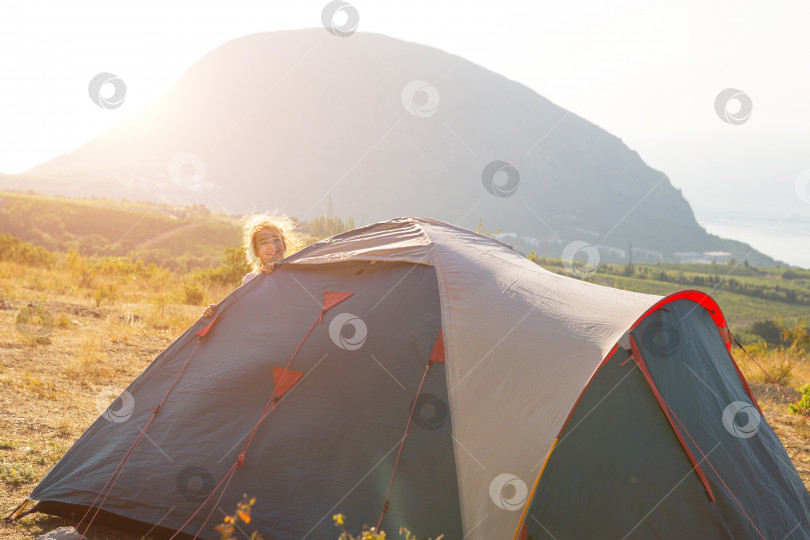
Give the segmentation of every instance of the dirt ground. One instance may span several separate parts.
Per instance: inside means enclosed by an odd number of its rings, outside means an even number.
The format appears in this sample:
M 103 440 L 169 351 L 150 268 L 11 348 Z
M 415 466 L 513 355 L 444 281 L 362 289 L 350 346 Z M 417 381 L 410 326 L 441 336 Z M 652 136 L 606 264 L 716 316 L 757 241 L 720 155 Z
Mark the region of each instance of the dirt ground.
M 0 305 L 0 511 L 4 517 L 20 503 L 83 432 L 115 398 L 181 331 L 171 328 L 158 329 L 145 324 L 152 306 L 118 306 L 98 308 L 72 302 L 48 302 L 41 304 L 50 314 L 52 321 L 35 320 L 33 329 L 20 329 L 17 324 L 20 312 L 27 307 L 27 303 L 2 301 Z M 76 525 L 61 519 L 35 513 L 15 523 L 0 523 L 0 539 L 29 539 L 57 527 Z M 177 306 L 164 309 L 174 310 L 181 320 L 190 324 L 201 311 L 198 307 Z M 88 539 L 127 538 L 119 533 L 95 528 Z M 30 334 L 47 336 L 36 341 Z
M 30 328 L 18 325 L 20 315 L 29 305 L 23 301 L 0 301 L 0 510 L 4 517 L 24 500 L 37 483 L 120 392 L 187 326 L 197 318 L 201 308 L 191 306 L 113 305 L 104 308 L 65 300 L 42 303 L 52 320 L 29 320 Z M 753 383 L 752 388 L 768 421 L 782 440 L 806 486 L 810 486 L 810 423 L 804 417 L 788 413 L 787 400 L 772 384 Z M 76 525 L 59 518 L 35 514 L 12 523 L 0 523 L 0 540 L 12 540 L 33 538 L 56 527 Z M 137 538 L 94 526 L 89 539 Z M 172 324 L 162 327 L 158 320 L 172 320 Z

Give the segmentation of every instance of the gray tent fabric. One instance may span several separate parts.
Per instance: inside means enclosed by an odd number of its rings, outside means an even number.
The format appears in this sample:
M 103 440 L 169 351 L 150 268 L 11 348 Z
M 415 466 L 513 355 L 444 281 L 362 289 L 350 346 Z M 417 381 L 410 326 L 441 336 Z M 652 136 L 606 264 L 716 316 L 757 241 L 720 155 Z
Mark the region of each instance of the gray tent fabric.
M 643 356 L 663 398 L 673 413 L 684 440 L 701 463 L 717 501 L 717 507 L 735 538 L 793 538 L 810 537 L 810 498 L 787 453 L 771 427 L 762 417 L 757 405 L 746 392 L 708 312 L 690 301 L 678 300 L 646 317 L 633 332 Z M 655 336 L 671 335 L 663 345 Z
M 699 480 L 694 477 L 693 467 L 663 415 L 642 374 L 627 352 L 619 349 L 600 369 L 584 394 L 546 465 L 525 520 L 527 531 L 533 540 L 572 538 L 655 538 L 666 539 L 701 538 L 734 538 L 724 523 L 716 507 L 709 501 Z
M 345 233 L 314 245 L 290 257 L 290 264 L 325 264 L 337 260 L 405 260 L 436 267 L 441 305 L 449 404 L 453 419 L 453 438 L 464 528 L 470 540 L 510 537 L 518 527 L 521 513 L 512 503 L 494 502 L 492 494 L 508 478 L 504 491 L 533 484 L 538 456 L 546 456 L 563 422 L 592 373 L 624 332 L 661 297 L 607 288 L 546 271 L 498 240 L 434 220 L 418 218 L 402 218 Z
M 337 348 L 328 329 L 338 314 L 329 313 L 306 341 L 291 368 L 306 375 L 284 396 L 264 422 L 219 507 L 230 514 L 244 492 L 257 499 L 251 524 L 267 538 L 327 538 L 336 535 L 332 515 L 341 511 L 348 516 L 347 524 L 357 530 L 380 515 L 397 452 L 421 378 L 440 329 L 437 284 L 433 267 L 386 263 L 374 265 L 347 263 L 327 268 L 308 268 L 261 277 L 250 283 L 201 340 L 181 338 L 151 364 L 127 390 L 132 400 L 131 416 L 120 422 L 102 417 L 96 421 L 33 492 L 34 499 L 90 505 L 110 477 L 195 346 L 190 363 L 148 430 L 149 439 L 140 443 L 102 508 L 125 517 L 177 530 L 184 524 L 228 471 L 273 390 L 272 367 L 283 368 L 321 308 L 304 290 L 316 296 L 324 290 L 357 291 L 341 305 L 344 313 L 373 313 L 375 318 L 366 317 L 367 333 L 361 348 Z M 413 425 L 399 465 L 385 525 L 427 532 L 430 526 L 462 536 L 449 417 L 427 426 Z M 446 403 L 446 387 L 442 364 L 433 365 L 421 392 Z M 213 527 L 224 516 L 218 511 L 200 537 L 219 538 Z M 192 534 L 202 525 L 202 516 L 183 530 Z M 355 289 L 360 281 L 374 295 Z
M 601 537 L 622 538 L 807 538 L 810 534 L 810 497 L 782 445 L 749 396 L 709 312 L 692 300 L 678 299 L 650 313 L 630 332 L 683 442 L 679 440 L 630 351 L 619 349 L 599 368 L 572 415 L 542 473 L 525 518 L 526 539 Z M 695 468 L 703 470 L 711 495 L 705 488 Z M 698 463 L 691 463 L 681 444 L 687 445 Z
M 218 538 L 212 525 L 246 493 L 256 498 L 254 526 L 270 539 L 337 537 L 330 516 L 343 512 L 352 530 L 381 521 L 389 536 L 404 525 L 420 537 L 479 540 L 543 537 L 544 527 L 559 526 L 555 538 L 593 537 L 581 531 L 620 531 L 638 521 L 634 535 L 657 530 L 665 538 L 709 531 L 704 537 L 726 538 L 738 534 L 739 512 L 728 506 L 709 470 L 699 477 L 681 440 L 637 366 L 623 383 L 636 389 L 632 394 L 612 390 L 612 382 L 635 364 L 621 346 L 631 338 L 642 349 L 661 346 L 658 334 L 647 340 L 644 323 L 672 299 L 607 288 L 548 272 L 499 241 L 434 219 L 400 218 L 350 231 L 310 246 L 283 261 L 278 269 L 237 289 L 217 307 L 214 320 L 200 320 L 157 357 L 66 454 L 30 495 L 42 510 L 64 514 L 84 510 L 103 492 L 103 516 L 178 530 L 208 538 Z M 724 385 L 718 401 L 708 390 L 700 395 L 710 414 L 695 406 L 681 420 L 695 440 L 692 457 L 709 450 L 718 431 L 691 429 L 691 422 L 717 421 L 715 410 L 729 396 L 744 402 L 726 347 L 728 333 L 719 310 L 706 321 L 707 301 L 685 292 L 683 303 L 703 315 L 685 317 L 679 328 L 685 355 L 691 340 L 712 352 L 713 363 L 690 357 L 682 364 L 699 373 L 723 362 L 723 374 L 706 381 Z M 788 479 L 767 483 L 781 498 L 798 498 L 785 517 L 807 519 L 807 494 L 775 436 L 759 450 L 723 450 L 726 461 L 749 460 L 750 483 L 730 486 L 732 491 L 747 490 L 742 506 L 753 520 L 763 516 L 747 507 L 761 502 L 757 474 L 771 469 Z M 671 493 L 651 512 L 643 503 L 608 512 L 637 486 L 610 486 L 632 463 L 633 448 L 649 448 L 634 474 L 649 497 Z M 661 391 L 673 404 L 684 389 L 674 382 Z M 706 500 L 703 478 L 708 478 L 717 502 Z M 111 489 L 107 484 L 120 463 L 125 463 Z M 661 369 L 644 353 L 651 372 Z M 593 455 L 602 443 L 610 452 Z

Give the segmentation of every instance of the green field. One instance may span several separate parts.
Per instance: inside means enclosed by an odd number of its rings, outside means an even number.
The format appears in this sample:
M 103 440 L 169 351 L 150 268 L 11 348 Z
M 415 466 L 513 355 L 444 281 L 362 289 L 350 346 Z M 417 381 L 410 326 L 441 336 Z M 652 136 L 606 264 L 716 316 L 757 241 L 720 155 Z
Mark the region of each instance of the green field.
M 596 272 L 584 279 L 602 285 L 632 291 L 663 296 L 683 289 L 696 289 L 710 294 L 718 303 L 734 333 L 745 334 L 744 329 L 756 321 L 782 319 L 785 325 L 792 326 L 802 319 L 810 320 L 810 270 L 791 268 L 756 268 L 735 263 L 721 265 L 683 264 L 634 265 L 631 272 L 626 265 L 600 265 Z M 546 269 L 565 275 L 570 275 L 560 259 L 537 258 L 536 262 Z

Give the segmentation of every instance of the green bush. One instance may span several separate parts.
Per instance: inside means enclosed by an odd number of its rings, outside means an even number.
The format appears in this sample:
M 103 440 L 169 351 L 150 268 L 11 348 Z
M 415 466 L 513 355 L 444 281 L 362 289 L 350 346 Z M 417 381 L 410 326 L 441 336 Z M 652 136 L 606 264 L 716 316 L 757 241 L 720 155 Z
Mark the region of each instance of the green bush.
M 195 281 L 191 282 L 187 281 L 183 283 L 184 291 L 184 295 L 183 302 L 188 305 L 202 305 L 204 302 L 206 297 L 205 288 L 202 283 Z
M 10 261 L 31 266 L 36 266 L 49 268 L 53 266 L 55 260 L 53 255 L 44 248 L 33 245 L 7 234 L 0 233 L 0 260 Z
M 757 335 L 770 345 L 783 345 L 784 343 L 782 338 L 783 324 L 781 319 L 774 320 L 770 319 L 757 321 L 750 324 L 747 328 L 747 332 Z
M 798 414 L 810 414 L 810 384 L 806 384 L 802 386 L 795 389 L 801 393 L 801 398 L 798 402 L 799 407 L 795 404 L 790 404 L 789 409 L 791 413 Z
M 810 334 L 807 329 L 805 320 L 801 317 L 796 323 L 793 328 L 783 328 L 782 334 L 782 338 L 791 349 L 797 352 L 810 352 Z
M 223 285 L 230 285 L 235 287 L 241 284 L 241 279 L 252 270 L 245 260 L 243 251 L 239 248 L 226 248 L 224 251 L 224 261 L 216 268 L 201 272 L 201 277 L 209 281 Z
M 110 244 L 108 240 L 99 234 L 95 233 L 80 237 L 78 244 L 79 252 L 83 255 L 105 255 L 109 253 L 110 249 Z

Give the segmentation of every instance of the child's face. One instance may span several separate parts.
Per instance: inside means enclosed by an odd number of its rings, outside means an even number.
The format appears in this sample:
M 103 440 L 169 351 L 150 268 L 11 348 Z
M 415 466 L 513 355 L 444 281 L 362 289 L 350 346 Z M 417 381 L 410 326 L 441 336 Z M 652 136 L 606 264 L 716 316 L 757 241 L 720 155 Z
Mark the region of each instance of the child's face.
M 254 242 L 257 253 L 263 264 L 266 265 L 271 262 L 277 262 L 284 259 L 285 249 L 283 240 L 279 232 L 269 229 L 263 229 L 258 232 L 254 238 Z

